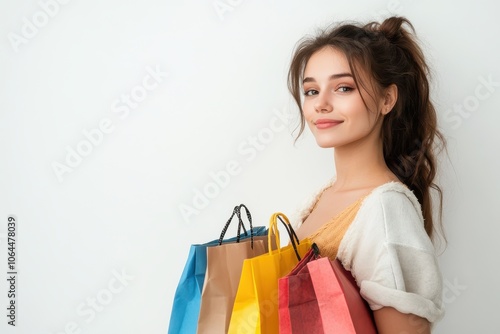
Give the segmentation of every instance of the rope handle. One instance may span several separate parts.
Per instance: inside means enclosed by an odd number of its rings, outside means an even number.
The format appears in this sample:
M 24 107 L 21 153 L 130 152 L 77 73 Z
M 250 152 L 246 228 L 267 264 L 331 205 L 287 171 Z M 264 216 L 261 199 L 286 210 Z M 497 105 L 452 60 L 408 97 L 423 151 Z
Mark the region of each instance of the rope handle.
M 240 228 L 241 226 L 244 230 L 245 235 L 247 236 L 248 234 L 245 228 L 242 217 L 241 216 L 241 209 L 244 208 L 250 228 L 251 247 L 253 250 L 253 246 L 254 240 L 253 241 L 254 233 L 252 223 L 252 217 L 250 212 L 246 205 L 242 204 L 241 203 L 238 207 L 237 215 L 239 220 L 239 225 L 238 229 L 237 242 L 239 242 L 240 238 Z
M 243 229 L 245 236 L 248 236 L 248 233 L 243 222 L 241 215 L 241 208 L 245 208 L 246 214 L 250 225 L 250 229 L 251 245 L 253 249 L 253 232 L 252 219 L 249 209 L 243 204 L 239 205 L 234 207 L 233 212 L 224 226 L 218 240 L 218 244 L 221 245 L 228 228 L 232 221 L 235 215 L 238 219 L 238 226 L 237 233 L 236 242 L 239 242 L 241 237 L 241 229 Z

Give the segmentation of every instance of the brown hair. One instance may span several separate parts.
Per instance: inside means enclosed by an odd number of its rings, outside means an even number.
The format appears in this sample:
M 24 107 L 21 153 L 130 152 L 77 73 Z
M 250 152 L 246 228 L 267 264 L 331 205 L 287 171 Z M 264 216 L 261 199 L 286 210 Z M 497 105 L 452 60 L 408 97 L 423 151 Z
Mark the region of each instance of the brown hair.
M 443 149 L 447 143 L 438 129 L 436 112 L 429 95 L 429 84 L 430 70 L 425 61 L 423 53 L 416 40 L 414 28 L 405 17 L 389 17 L 381 23 L 371 22 L 365 25 L 353 24 L 343 24 L 322 32 L 316 36 L 303 39 L 296 49 L 288 72 L 288 87 L 300 110 L 300 127 L 297 139 L 305 129 L 305 121 L 301 103 L 303 73 L 307 62 L 314 53 L 326 47 L 331 47 L 344 53 L 347 59 L 356 84 L 366 88 L 359 75 L 361 69 L 369 75 L 374 86 L 372 91 L 376 94 L 393 83 L 397 86 L 398 96 L 395 106 L 384 118 L 381 131 L 384 158 L 387 165 L 398 178 L 411 189 L 421 204 L 426 232 L 432 238 L 435 226 L 433 222 L 431 188 L 438 192 L 440 205 L 439 216 L 441 222 L 442 210 L 442 190 L 433 182 L 436 175 L 435 145 L 439 143 Z M 405 29 L 405 24 L 411 29 Z

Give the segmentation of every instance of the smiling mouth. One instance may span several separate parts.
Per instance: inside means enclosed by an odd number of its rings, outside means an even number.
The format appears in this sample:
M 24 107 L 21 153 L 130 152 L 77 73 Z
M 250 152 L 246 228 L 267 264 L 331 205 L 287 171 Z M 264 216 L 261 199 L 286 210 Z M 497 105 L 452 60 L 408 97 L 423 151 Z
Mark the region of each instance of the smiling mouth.
M 331 120 L 319 120 L 314 123 L 317 129 L 325 129 L 333 127 L 343 123 L 343 121 Z

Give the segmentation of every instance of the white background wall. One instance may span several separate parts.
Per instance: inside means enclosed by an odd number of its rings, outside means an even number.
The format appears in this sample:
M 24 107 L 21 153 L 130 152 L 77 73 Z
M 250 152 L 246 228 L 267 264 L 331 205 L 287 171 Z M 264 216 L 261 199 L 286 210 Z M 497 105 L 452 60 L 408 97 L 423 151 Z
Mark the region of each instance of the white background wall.
M 408 17 L 413 22 L 435 74 L 433 97 L 438 109 L 442 128 L 449 142 L 449 158 L 444 158 L 439 178 L 445 192 L 444 220 L 449 244 L 440 259 L 445 280 L 446 317 L 436 326 L 436 333 L 493 333 L 499 328 L 498 301 L 500 297 L 498 259 L 499 214 L 500 68 L 498 64 L 500 27 L 493 1 L 420 1 L 404 0 L 347 2 L 343 1 L 116 1 L 75 0 L 62 4 L 49 0 L 0 1 L 0 257 L 1 333 L 163 333 L 167 331 L 173 295 L 191 244 L 216 239 L 233 206 L 242 202 L 251 209 L 256 223 L 264 226 L 272 212 L 281 211 L 293 216 L 307 198 L 333 174 L 332 151 L 319 149 L 308 134 L 294 146 L 292 132 L 297 123 L 296 111 L 286 90 L 286 71 L 295 42 L 315 29 L 340 20 L 367 20 L 384 18 L 390 12 Z M 6 237 L 8 215 L 18 217 L 18 303 L 16 328 L 7 325 Z M 212 175 L 229 168 L 236 171 L 219 189 L 211 188 Z M 128 108 L 121 97 L 134 94 L 137 103 Z M 52 165 L 67 166 L 59 180 Z M 79 161 L 68 152 L 78 149 L 86 155 Z M 152 70 L 161 72 L 156 81 L 146 78 Z M 93 133 L 95 144 L 89 145 L 84 132 Z M 213 197 L 204 202 L 196 195 L 198 191 Z M 195 208 L 183 217 L 180 208 Z M 224 6 L 227 11 L 218 13 L 214 6 Z M 260 135 L 256 150 L 251 141 Z M 141 88 L 144 79 L 150 90 Z M 280 126 L 272 132 L 270 123 Z M 114 277 L 124 275 L 121 282 Z

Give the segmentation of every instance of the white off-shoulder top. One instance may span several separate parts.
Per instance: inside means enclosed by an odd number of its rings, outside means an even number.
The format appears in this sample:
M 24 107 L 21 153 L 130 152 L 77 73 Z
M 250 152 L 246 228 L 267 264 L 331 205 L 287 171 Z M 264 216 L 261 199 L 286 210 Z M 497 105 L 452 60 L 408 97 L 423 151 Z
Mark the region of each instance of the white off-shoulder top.
M 374 189 L 370 194 L 363 198 L 360 207 L 341 240 L 336 255 L 347 270 L 351 271 L 360 289 L 360 293 L 374 311 L 384 307 L 392 307 L 403 313 L 414 314 L 434 323 L 442 318 L 444 314 L 442 299 L 443 283 L 434 246 L 425 230 L 421 207 L 413 192 L 400 182 L 389 182 Z

